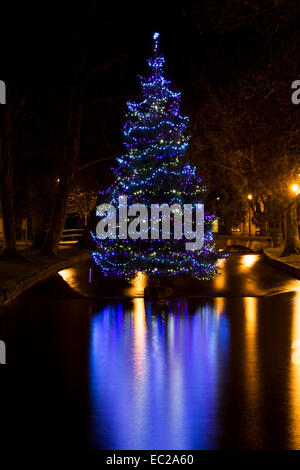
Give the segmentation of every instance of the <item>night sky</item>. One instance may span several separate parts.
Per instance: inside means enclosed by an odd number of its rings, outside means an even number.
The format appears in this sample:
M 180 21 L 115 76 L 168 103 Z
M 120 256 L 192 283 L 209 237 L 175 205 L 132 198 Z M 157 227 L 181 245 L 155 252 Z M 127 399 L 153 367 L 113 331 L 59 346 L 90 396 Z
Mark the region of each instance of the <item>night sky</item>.
M 124 93 L 129 95 L 138 93 L 137 74 L 145 71 L 147 59 L 151 53 L 153 31 L 161 32 L 161 49 L 167 60 L 167 68 L 170 78 L 186 97 L 192 95 L 193 72 L 201 75 L 216 89 L 231 85 L 251 69 L 263 69 L 269 61 L 276 60 L 276 54 L 284 43 L 291 40 L 297 29 L 298 18 L 295 2 L 281 2 L 284 7 L 275 9 L 273 1 L 249 2 L 237 1 L 227 2 L 221 1 L 195 2 L 188 5 L 181 1 L 181 5 L 153 2 L 148 6 L 137 6 L 132 2 L 117 4 L 110 2 L 87 2 L 79 6 L 79 2 L 46 2 L 38 6 L 33 4 L 11 7 L 3 30 L 1 71 L 3 80 L 12 76 L 14 81 L 22 85 L 42 88 L 51 85 L 59 88 L 69 84 L 71 70 L 82 48 L 86 56 L 86 72 L 90 71 L 124 55 L 124 60 L 109 69 L 90 78 L 91 92 L 100 96 L 111 97 Z

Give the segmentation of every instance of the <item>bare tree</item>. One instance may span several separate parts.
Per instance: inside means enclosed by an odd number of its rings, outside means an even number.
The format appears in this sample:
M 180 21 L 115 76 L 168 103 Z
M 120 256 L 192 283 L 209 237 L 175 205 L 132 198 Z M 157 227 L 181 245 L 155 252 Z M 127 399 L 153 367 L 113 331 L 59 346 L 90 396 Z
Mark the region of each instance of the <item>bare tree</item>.
M 68 199 L 71 191 L 74 178 L 76 171 L 79 154 L 80 144 L 81 125 L 82 119 L 83 105 L 84 85 L 82 67 L 74 72 L 76 77 L 69 91 L 69 100 L 67 114 L 67 121 L 64 146 L 62 173 L 59 178 L 57 189 L 51 213 L 49 226 L 43 247 L 43 252 L 54 256 L 57 252 L 59 243 L 64 226 L 67 214 L 67 209 Z
M 285 211 L 285 239 L 284 248 L 281 254 L 282 257 L 288 256 L 291 254 L 300 254 L 300 243 L 298 226 L 297 219 L 297 200 L 298 199 L 294 198 L 287 207 Z
M 88 218 L 95 206 L 98 196 L 97 192 L 93 191 L 84 190 L 77 185 L 72 191 L 69 197 L 68 203 L 69 211 L 71 207 L 73 213 L 74 211 L 82 219 L 84 223 L 84 227 L 86 227 Z
M 7 94 L 8 104 L 1 105 L 0 112 L 0 175 L 1 197 L 1 204 L 3 220 L 4 242 L 4 251 L 1 257 L 9 259 L 19 257 L 16 246 L 15 213 L 14 198 L 15 200 L 14 181 L 14 163 L 15 157 L 12 144 L 13 137 L 12 136 L 14 122 L 24 105 L 27 95 L 17 93 L 12 91 L 12 86 L 9 84 L 7 88 Z

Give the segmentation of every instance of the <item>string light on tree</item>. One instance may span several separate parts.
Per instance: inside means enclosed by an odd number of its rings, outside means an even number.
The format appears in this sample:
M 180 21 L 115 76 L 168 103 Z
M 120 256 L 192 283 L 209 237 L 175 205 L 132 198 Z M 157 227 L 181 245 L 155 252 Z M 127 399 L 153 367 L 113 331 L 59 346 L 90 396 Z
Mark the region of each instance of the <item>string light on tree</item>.
M 114 170 L 115 178 L 114 184 L 101 194 L 107 202 L 117 205 L 119 196 L 126 194 L 130 205 L 137 203 L 143 204 L 150 208 L 151 204 L 192 204 L 201 203 L 206 188 L 196 174 L 196 168 L 182 160 L 188 145 L 188 137 L 187 133 L 188 117 L 180 115 L 180 104 L 181 94 L 170 89 L 170 81 L 165 78 L 164 72 L 165 58 L 159 54 L 159 33 L 154 33 L 154 57 L 147 60 L 150 72 L 146 77 L 140 77 L 142 96 L 140 101 L 127 103 L 128 110 L 123 130 L 125 154 L 117 159 L 117 165 Z M 217 273 L 215 248 L 211 228 L 216 216 L 206 214 L 204 244 L 200 251 L 186 251 L 184 240 L 176 239 L 164 240 L 147 238 L 145 232 L 150 233 L 150 227 L 141 228 L 141 239 L 122 239 L 119 233 L 116 239 L 101 240 L 92 234 L 98 250 L 93 253 L 93 259 L 101 268 L 104 274 L 132 279 L 139 271 L 152 276 L 190 275 L 199 279 L 210 279 Z

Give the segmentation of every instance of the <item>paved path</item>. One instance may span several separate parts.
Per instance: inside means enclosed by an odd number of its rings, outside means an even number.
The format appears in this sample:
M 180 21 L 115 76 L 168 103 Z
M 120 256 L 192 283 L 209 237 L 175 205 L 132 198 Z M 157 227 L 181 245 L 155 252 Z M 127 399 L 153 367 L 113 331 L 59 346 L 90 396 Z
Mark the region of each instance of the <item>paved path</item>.
M 290 255 L 286 257 L 280 257 L 282 250 L 283 252 L 283 247 L 275 248 L 266 247 L 263 251 L 265 258 L 272 264 L 276 267 L 286 272 L 299 279 L 300 279 L 300 255 Z
M 60 249 L 56 257 L 43 256 L 38 250 L 26 249 L 20 251 L 25 260 L 20 260 L 0 261 L 0 304 L 5 304 L 29 288 L 36 283 L 63 269 L 67 268 L 76 263 L 87 259 L 89 255 L 88 251 L 82 248 L 76 247 L 65 247 Z

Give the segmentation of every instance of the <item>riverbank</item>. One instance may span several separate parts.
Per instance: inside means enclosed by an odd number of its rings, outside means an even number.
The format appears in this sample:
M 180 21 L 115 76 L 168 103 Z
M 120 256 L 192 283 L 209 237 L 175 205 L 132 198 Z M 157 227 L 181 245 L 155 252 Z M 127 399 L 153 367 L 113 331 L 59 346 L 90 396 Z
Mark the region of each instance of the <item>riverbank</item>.
M 42 255 L 38 250 L 26 249 L 19 251 L 24 259 L 5 261 L 0 261 L 0 306 L 7 303 L 35 284 L 61 270 L 69 267 L 76 263 L 83 261 L 89 258 L 89 254 L 87 250 L 79 247 L 60 247 L 57 257 L 53 257 Z
M 266 260 L 272 264 L 277 268 L 282 270 L 295 277 L 300 280 L 300 255 L 293 254 L 286 257 L 281 257 L 280 255 L 283 250 L 283 247 L 271 248 L 273 247 L 267 247 L 263 249 L 263 253 Z

